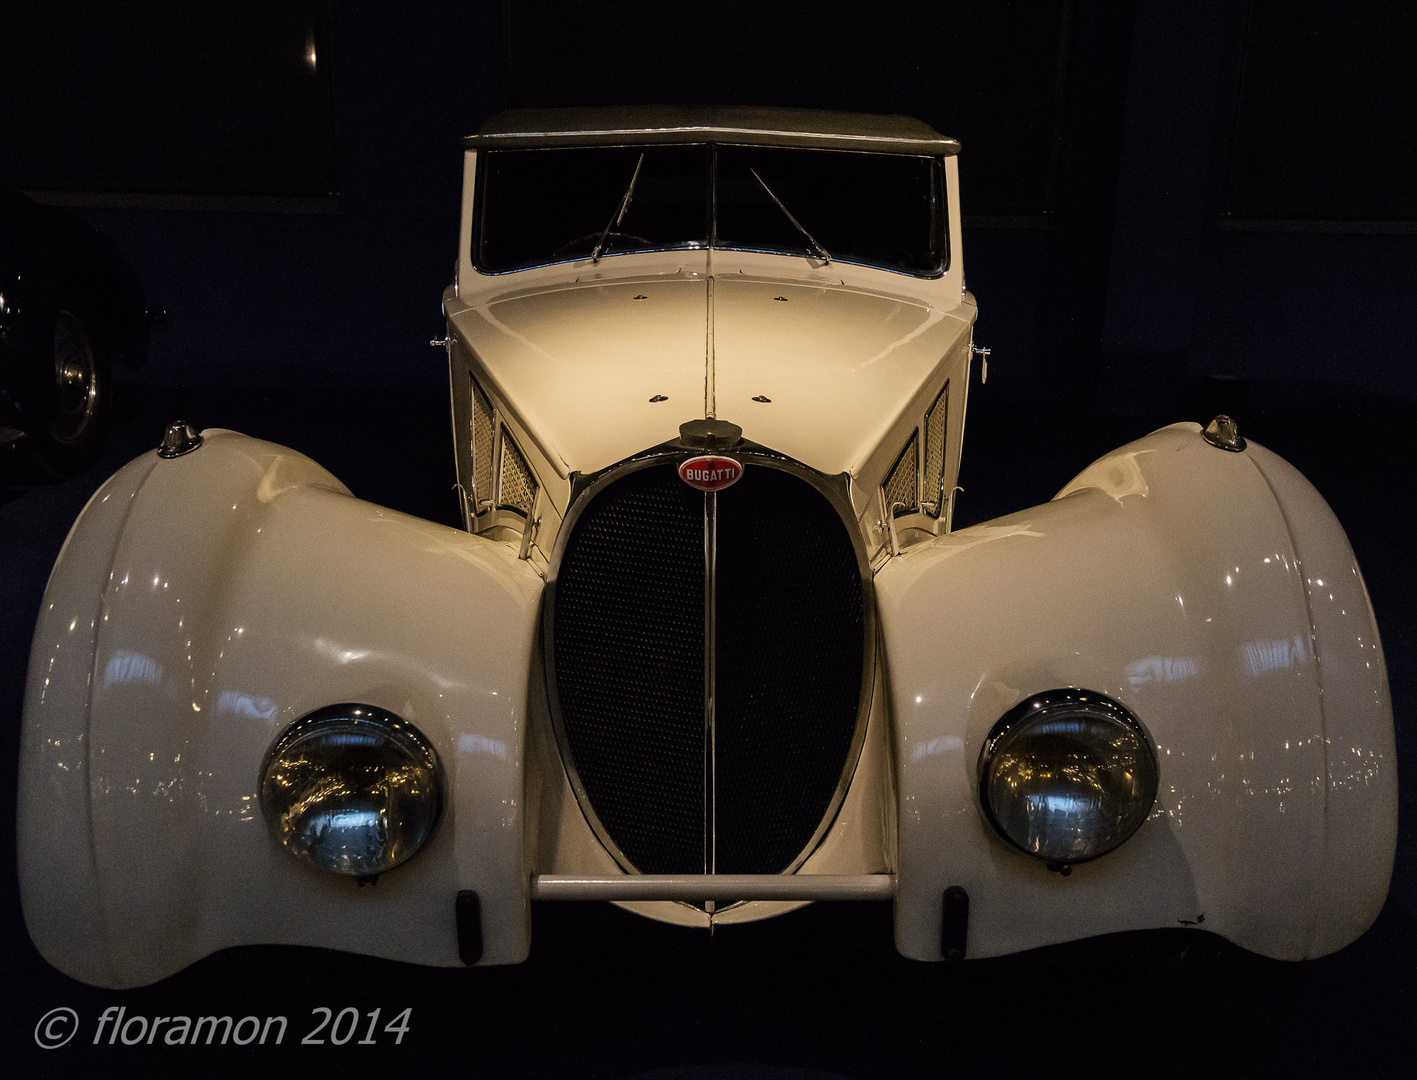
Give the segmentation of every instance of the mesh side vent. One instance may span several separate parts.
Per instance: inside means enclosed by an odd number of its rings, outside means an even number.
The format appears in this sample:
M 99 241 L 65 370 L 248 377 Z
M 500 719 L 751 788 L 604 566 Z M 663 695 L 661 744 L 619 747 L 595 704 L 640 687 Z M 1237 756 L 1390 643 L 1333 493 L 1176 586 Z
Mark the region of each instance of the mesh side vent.
M 537 484 L 524 458 L 504 429 L 502 441 L 501 468 L 498 499 L 499 507 L 514 509 L 525 515 L 530 515 L 537 490 Z
M 472 469 L 472 482 L 478 511 L 491 504 L 493 496 L 492 485 L 492 467 L 494 444 L 494 419 L 491 405 L 480 387 L 472 381 L 472 419 L 471 423 Z
M 919 436 L 917 431 L 911 438 L 882 486 L 887 511 L 895 516 L 917 512 L 919 508 L 918 486 Z
M 925 417 L 925 461 L 923 475 L 923 501 L 929 515 L 936 518 L 941 516 L 946 501 L 942 488 L 948 415 L 949 385 L 947 383 Z

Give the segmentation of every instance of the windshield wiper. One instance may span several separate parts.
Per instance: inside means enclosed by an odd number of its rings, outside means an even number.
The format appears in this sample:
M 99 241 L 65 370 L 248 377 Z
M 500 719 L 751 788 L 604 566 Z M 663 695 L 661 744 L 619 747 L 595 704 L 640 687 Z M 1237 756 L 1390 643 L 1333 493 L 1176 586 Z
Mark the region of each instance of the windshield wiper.
M 633 174 L 623 196 L 616 214 L 612 216 L 599 238 L 592 253 L 592 262 L 597 264 L 606 240 L 612 231 L 621 224 L 629 207 L 633 194 L 644 160 L 645 155 L 643 151 L 639 157 Z
M 831 263 L 831 257 L 826 250 L 797 220 L 757 173 L 755 169 L 749 169 L 750 173 L 758 182 L 789 221 L 807 240 L 811 246 L 827 265 Z

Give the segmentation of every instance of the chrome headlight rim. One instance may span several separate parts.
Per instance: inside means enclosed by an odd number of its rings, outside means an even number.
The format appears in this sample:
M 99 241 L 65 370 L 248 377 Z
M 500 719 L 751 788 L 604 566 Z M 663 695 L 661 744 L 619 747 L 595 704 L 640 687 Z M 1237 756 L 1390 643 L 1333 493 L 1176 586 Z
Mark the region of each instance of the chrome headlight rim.
M 1003 715 L 991 729 L 982 746 L 977 764 L 977 794 L 980 811 L 995 835 L 1012 849 L 1052 868 L 1061 869 L 1094 861 L 1115 851 L 1132 838 L 1151 814 L 1160 790 L 1160 758 L 1153 740 L 1138 718 L 1120 702 L 1099 692 L 1078 688 L 1061 688 L 1030 695 Z M 1150 797 L 1143 800 L 1129 827 L 1106 848 L 1091 854 L 1061 859 L 1030 850 L 1011 835 L 995 815 L 990 796 L 990 767 L 1000 746 L 1025 728 L 1070 713 L 1089 714 L 1115 723 L 1135 734 L 1150 766 L 1149 784 Z
M 272 840 L 299 863 L 322 874 L 365 881 L 374 879 L 409 862 L 429 846 L 440 825 L 445 807 L 446 779 L 441 760 L 430 739 L 412 724 L 390 710 L 363 703 L 347 702 L 323 707 L 300 718 L 283 730 L 264 755 L 258 779 L 258 797 Z M 341 728 L 353 732 L 373 734 L 399 749 L 413 762 L 429 771 L 432 777 L 433 799 L 432 813 L 422 836 L 411 850 L 376 870 L 345 870 L 323 864 L 299 844 L 293 844 L 283 832 L 268 789 L 272 765 L 300 743 L 318 734 L 332 733 Z

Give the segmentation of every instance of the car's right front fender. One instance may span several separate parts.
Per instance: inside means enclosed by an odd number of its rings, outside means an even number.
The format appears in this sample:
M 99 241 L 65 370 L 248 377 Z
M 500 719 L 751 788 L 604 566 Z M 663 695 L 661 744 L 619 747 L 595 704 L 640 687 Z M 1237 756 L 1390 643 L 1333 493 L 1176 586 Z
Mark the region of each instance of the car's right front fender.
M 358 500 L 317 464 L 292 451 L 230 432 L 209 431 L 196 451 L 168 461 L 151 452 L 128 466 L 102 487 L 75 525 L 51 576 L 32 647 L 22 738 L 18 838 L 21 899 L 30 934 L 47 960 L 75 978 L 103 986 L 139 985 L 166 976 L 217 949 L 249 942 L 319 945 L 425 963 L 456 964 L 455 899 L 461 889 L 479 894 L 484 961 L 514 962 L 526 957 L 530 928 L 523 814 L 525 715 L 541 580 L 513 549 Z M 445 776 L 443 821 L 423 852 L 368 886 L 305 866 L 280 849 L 266 826 L 258 792 L 265 753 L 289 725 L 319 708 L 359 702 L 389 710 L 420 729 L 439 753 Z

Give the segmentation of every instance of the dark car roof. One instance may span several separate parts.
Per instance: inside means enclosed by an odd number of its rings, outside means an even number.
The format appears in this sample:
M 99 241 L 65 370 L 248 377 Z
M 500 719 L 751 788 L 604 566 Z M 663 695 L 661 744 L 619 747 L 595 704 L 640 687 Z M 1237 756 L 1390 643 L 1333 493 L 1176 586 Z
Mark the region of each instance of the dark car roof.
M 924 122 L 904 116 L 835 112 L 804 109 L 708 106 L 632 106 L 547 109 L 516 109 L 497 114 L 464 142 L 471 149 L 518 148 L 634 143 L 728 142 L 761 145 L 782 145 L 934 156 L 958 154 L 959 142 L 941 135 Z

